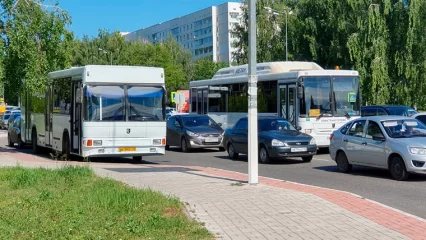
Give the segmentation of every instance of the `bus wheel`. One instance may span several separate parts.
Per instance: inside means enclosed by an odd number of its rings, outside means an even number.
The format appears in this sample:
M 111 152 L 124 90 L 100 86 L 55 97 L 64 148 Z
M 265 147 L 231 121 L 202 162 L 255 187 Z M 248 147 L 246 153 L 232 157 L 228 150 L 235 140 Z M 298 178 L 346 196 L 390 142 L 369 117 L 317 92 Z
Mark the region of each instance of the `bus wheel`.
M 68 134 L 63 134 L 63 138 L 62 153 L 65 158 L 65 160 L 70 160 L 70 147 Z
M 33 129 L 32 134 L 32 139 L 31 137 L 32 143 L 32 149 L 35 154 L 41 153 L 40 152 L 40 148 L 37 144 L 37 135 L 36 130 Z

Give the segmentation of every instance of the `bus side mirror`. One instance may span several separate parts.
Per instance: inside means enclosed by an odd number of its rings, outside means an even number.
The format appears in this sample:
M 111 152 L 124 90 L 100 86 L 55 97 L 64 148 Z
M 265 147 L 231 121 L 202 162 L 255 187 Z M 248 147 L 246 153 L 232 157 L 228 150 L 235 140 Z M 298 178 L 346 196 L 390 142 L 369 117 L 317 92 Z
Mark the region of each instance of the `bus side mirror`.
M 297 89 L 297 96 L 299 99 L 303 99 L 303 87 L 302 86 L 298 86 Z
M 82 94 L 82 90 L 81 88 L 77 88 L 76 91 L 76 103 L 81 104 L 82 102 L 82 96 L 83 98 Z

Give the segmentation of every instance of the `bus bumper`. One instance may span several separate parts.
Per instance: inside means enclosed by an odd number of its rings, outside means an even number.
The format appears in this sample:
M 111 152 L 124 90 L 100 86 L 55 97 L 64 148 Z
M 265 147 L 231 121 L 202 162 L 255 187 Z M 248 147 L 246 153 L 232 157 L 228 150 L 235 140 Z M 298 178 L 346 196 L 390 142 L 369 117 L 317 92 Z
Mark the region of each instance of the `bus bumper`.
M 140 156 L 146 156 L 161 155 L 165 155 L 165 146 L 145 146 L 143 147 L 136 147 L 132 148 L 126 147 L 87 147 L 82 149 L 82 157 L 117 157 Z

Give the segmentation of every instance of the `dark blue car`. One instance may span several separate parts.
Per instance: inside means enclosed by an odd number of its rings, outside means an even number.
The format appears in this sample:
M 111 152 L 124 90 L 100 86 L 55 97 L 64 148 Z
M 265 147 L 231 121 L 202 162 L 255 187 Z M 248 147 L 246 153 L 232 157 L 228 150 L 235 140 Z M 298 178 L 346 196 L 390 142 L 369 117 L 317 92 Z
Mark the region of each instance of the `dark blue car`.
M 317 151 L 317 146 L 314 138 L 309 135 L 299 132 L 293 125 L 283 118 L 271 117 L 258 117 L 258 133 L 259 155 L 259 163 L 270 163 L 272 159 L 292 157 L 302 157 L 304 162 L 310 162 Z M 234 126 L 232 129 L 227 129 L 224 134 L 223 145 L 226 149 L 230 158 L 233 159 L 237 159 L 240 153 L 243 154 L 248 154 L 248 120 L 246 117 L 240 119 Z

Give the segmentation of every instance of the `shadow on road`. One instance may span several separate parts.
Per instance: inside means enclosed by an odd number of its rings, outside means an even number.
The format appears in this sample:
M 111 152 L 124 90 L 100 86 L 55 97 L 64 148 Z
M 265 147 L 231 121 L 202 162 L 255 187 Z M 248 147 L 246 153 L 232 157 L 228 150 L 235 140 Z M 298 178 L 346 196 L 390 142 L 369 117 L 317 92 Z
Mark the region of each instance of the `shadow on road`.
M 388 170 L 382 169 L 373 168 L 361 166 L 354 166 L 351 172 L 346 174 L 354 176 L 359 176 L 375 178 L 392 180 L 391 176 Z M 406 181 L 411 182 L 425 182 L 426 180 L 426 174 L 418 173 L 412 173 Z M 333 172 L 340 173 L 337 168 L 336 166 L 319 166 L 313 168 L 316 169 L 328 172 Z M 346 173 L 342 173 L 340 174 L 344 174 Z
M 122 163 L 142 165 L 145 164 L 154 164 L 167 163 L 171 161 L 148 161 L 144 160 L 140 161 L 135 161 L 130 157 L 96 157 L 90 159 L 90 162 L 97 163 Z M 12 147 L 5 145 L 0 147 L 0 152 L 9 153 L 21 153 L 39 157 L 48 160 L 53 160 L 52 155 L 53 151 L 49 149 L 42 149 L 40 154 L 34 154 L 30 146 L 26 146 L 22 148 Z M 83 162 L 84 160 L 82 157 L 71 155 L 71 159 L 68 161 L 77 162 Z M 148 156 L 151 158 L 155 158 L 155 156 Z M 56 159 L 59 160 L 61 159 Z
M 187 153 L 184 154 L 197 153 L 209 153 L 220 152 L 224 152 L 225 154 L 225 151 L 220 151 L 216 148 L 208 148 L 204 149 L 198 148 L 200 149 L 192 149 Z M 166 151 L 174 152 L 185 153 L 178 147 L 171 147 Z
M 296 158 L 288 158 L 284 159 L 275 159 L 269 164 L 261 164 L 264 165 L 287 165 L 298 164 L 302 164 L 304 163 L 301 158 L 300 160 Z M 234 160 L 234 159 L 229 158 L 229 156 L 214 156 L 215 158 L 228 160 L 233 161 L 249 162 L 248 161 L 248 155 L 240 155 L 239 158 Z

